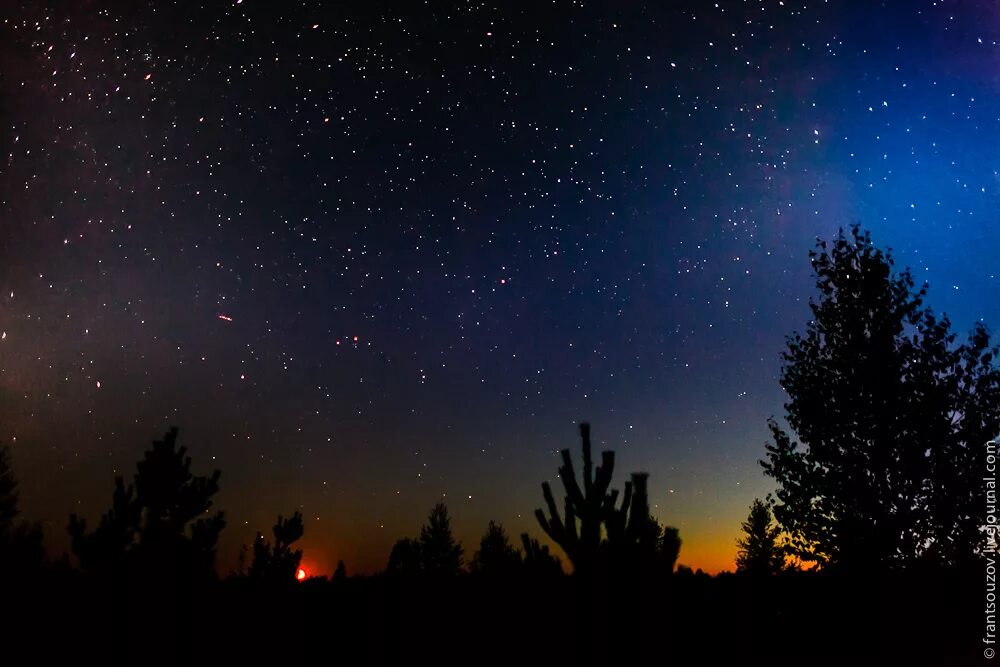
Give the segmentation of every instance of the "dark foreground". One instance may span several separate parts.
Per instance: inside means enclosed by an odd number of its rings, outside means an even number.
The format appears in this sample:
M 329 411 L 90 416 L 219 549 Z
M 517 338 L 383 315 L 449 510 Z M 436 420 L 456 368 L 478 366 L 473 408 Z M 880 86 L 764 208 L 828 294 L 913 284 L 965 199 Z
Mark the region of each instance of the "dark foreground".
M 757 581 L 735 576 L 676 575 L 657 581 L 637 581 L 622 577 L 597 583 L 566 577 L 508 580 L 469 576 L 447 579 L 353 578 L 337 581 L 314 579 L 287 586 L 265 586 L 244 578 L 182 586 L 166 581 L 102 581 L 86 578 L 73 570 L 56 570 L 43 576 L 6 582 L 3 607 L 13 620 L 5 625 L 4 664 L 153 664 L 204 665 L 317 663 L 350 665 L 547 664 L 626 664 L 639 658 L 650 664 L 866 664 L 958 665 L 983 663 L 986 587 L 982 576 L 947 573 L 863 581 L 801 572 Z

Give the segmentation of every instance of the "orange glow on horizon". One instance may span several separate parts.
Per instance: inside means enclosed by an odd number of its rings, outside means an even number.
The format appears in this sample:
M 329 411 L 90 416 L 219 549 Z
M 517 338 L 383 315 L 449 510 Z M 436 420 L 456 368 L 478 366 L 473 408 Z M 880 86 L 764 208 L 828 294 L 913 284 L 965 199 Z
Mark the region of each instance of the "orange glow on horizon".
M 302 568 L 300 566 L 296 572 L 296 578 L 298 581 L 302 581 L 306 579 L 307 575 L 306 571 Z

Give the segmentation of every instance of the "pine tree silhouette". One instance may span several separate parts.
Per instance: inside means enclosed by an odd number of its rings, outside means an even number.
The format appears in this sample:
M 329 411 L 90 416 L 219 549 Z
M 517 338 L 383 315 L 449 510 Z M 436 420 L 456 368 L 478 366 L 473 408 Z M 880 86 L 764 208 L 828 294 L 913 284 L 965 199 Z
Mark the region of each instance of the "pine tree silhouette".
M 69 528 L 73 551 L 84 569 L 97 572 L 122 572 L 128 559 L 134 565 L 151 572 L 165 573 L 171 571 L 183 576 L 213 576 L 215 549 L 219 534 L 225 525 L 222 512 L 206 516 L 212 505 L 212 497 L 217 493 L 220 473 L 217 469 L 211 477 L 194 476 L 190 471 L 191 459 L 185 456 L 187 448 L 176 449 L 177 428 L 172 428 L 161 441 L 155 441 L 138 464 L 133 484 L 126 487 L 122 477 L 116 477 L 112 508 L 103 516 L 97 530 L 87 533 L 85 521 L 71 514 Z
M 475 553 L 470 565 L 470 571 L 475 574 L 493 576 L 510 577 L 518 572 L 522 564 L 522 558 L 520 553 L 510 542 L 506 532 L 501 524 L 491 520 L 487 531 L 481 539 L 479 549 Z
M 289 584 L 295 582 L 302 556 L 302 550 L 292 550 L 291 545 L 300 539 L 304 533 L 303 516 L 297 511 L 288 520 L 279 515 L 272 529 L 274 540 L 273 545 L 267 542 L 262 534 L 258 532 L 253 547 L 253 558 L 248 574 L 251 578 L 280 584 Z
M 428 517 L 428 523 L 422 527 L 419 541 L 420 547 L 420 559 L 423 571 L 428 574 L 440 576 L 450 576 L 458 574 L 462 566 L 463 549 L 460 543 L 456 543 L 452 535 L 447 508 L 444 503 L 438 503 L 431 511 Z
M 780 527 L 774 524 L 769 505 L 759 499 L 754 499 L 747 520 L 742 523 L 742 535 L 737 541 L 738 551 L 736 559 L 737 571 L 757 576 L 780 573 L 784 568 L 784 553 L 778 542 Z
M 18 495 L 17 488 L 18 484 L 11 465 L 9 447 L 0 443 L 0 531 L 10 530 L 18 513 Z
M 19 510 L 18 483 L 11 466 L 10 451 L 6 445 L 0 444 L 0 580 L 11 578 L 22 579 L 39 573 L 44 559 L 42 525 L 18 520 Z

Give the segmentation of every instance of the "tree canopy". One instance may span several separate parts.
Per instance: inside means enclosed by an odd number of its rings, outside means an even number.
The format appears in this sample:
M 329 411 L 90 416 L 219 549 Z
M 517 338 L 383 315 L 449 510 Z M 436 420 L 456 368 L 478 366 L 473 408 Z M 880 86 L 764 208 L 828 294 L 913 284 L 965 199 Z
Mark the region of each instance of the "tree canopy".
M 812 316 L 803 332 L 789 336 L 779 383 L 788 395 L 784 418 L 796 440 L 772 418 L 769 423 L 772 436 L 762 467 L 778 484 L 774 515 L 788 534 L 793 551 L 804 560 L 842 568 L 897 569 L 921 560 L 953 565 L 971 559 L 979 543 L 976 500 L 978 467 L 986 441 L 996 435 L 1000 424 L 1000 374 L 993 362 L 996 352 L 985 327 L 977 323 L 967 341 L 958 345 L 947 316 L 938 317 L 924 302 L 928 286 L 915 287 L 910 270 L 896 271 L 891 252 L 874 247 L 870 234 L 855 226 L 829 244 L 820 240 L 810 256 L 819 295 L 810 301 Z
M 166 571 L 180 568 L 188 573 L 213 574 L 216 543 L 225 523 L 222 511 L 208 516 L 221 474 L 217 469 L 210 477 L 191 474 L 191 458 L 186 455 L 186 448 L 176 446 L 177 428 L 167 431 L 163 440 L 155 441 L 138 464 L 133 484 L 126 486 L 123 477 L 116 477 L 111 509 L 103 515 L 97 529 L 88 532 L 85 520 L 71 514 L 69 528 L 73 550 L 85 570 L 121 573 L 127 561 L 151 569 Z

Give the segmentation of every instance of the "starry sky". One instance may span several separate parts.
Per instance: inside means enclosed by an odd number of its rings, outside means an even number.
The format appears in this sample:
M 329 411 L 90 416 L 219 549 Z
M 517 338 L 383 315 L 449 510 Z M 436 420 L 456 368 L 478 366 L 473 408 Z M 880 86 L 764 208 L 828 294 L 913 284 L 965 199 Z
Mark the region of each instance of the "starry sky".
M 994 250 L 1000 246 L 1000 6 L 990 0 L 870 2 L 802 0 L 731 2 L 330 3 L 287 1 L 50 3 L 16 0 L 0 9 L 0 437 L 11 445 L 25 517 L 43 520 L 51 553 L 65 551 L 67 515 L 76 511 L 94 522 L 109 504 L 115 474 L 129 476 L 151 440 L 176 424 L 200 474 L 223 470 L 216 506 L 228 514 L 219 555 L 220 571 L 234 569 L 239 545 L 268 530 L 278 513 L 304 512 L 305 567 L 322 574 L 344 558 L 351 573 L 381 570 L 395 539 L 416 534 L 430 507 L 443 497 L 469 556 L 490 518 L 540 536 L 531 512 L 542 504 L 540 482 L 555 479 L 560 447 L 578 449 L 577 422 L 591 421 L 597 446 L 617 450 L 616 487 L 634 470 L 648 470 L 654 515 L 681 530 L 681 562 L 713 572 L 733 567 L 736 534 L 752 500 L 773 488 L 760 469 L 768 416 L 782 414 L 783 395 L 777 381 L 785 336 L 805 326 L 813 287 L 807 255 L 816 238 L 858 221 L 930 286 L 930 304 L 966 332 L 975 321 L 1000 322 Z

